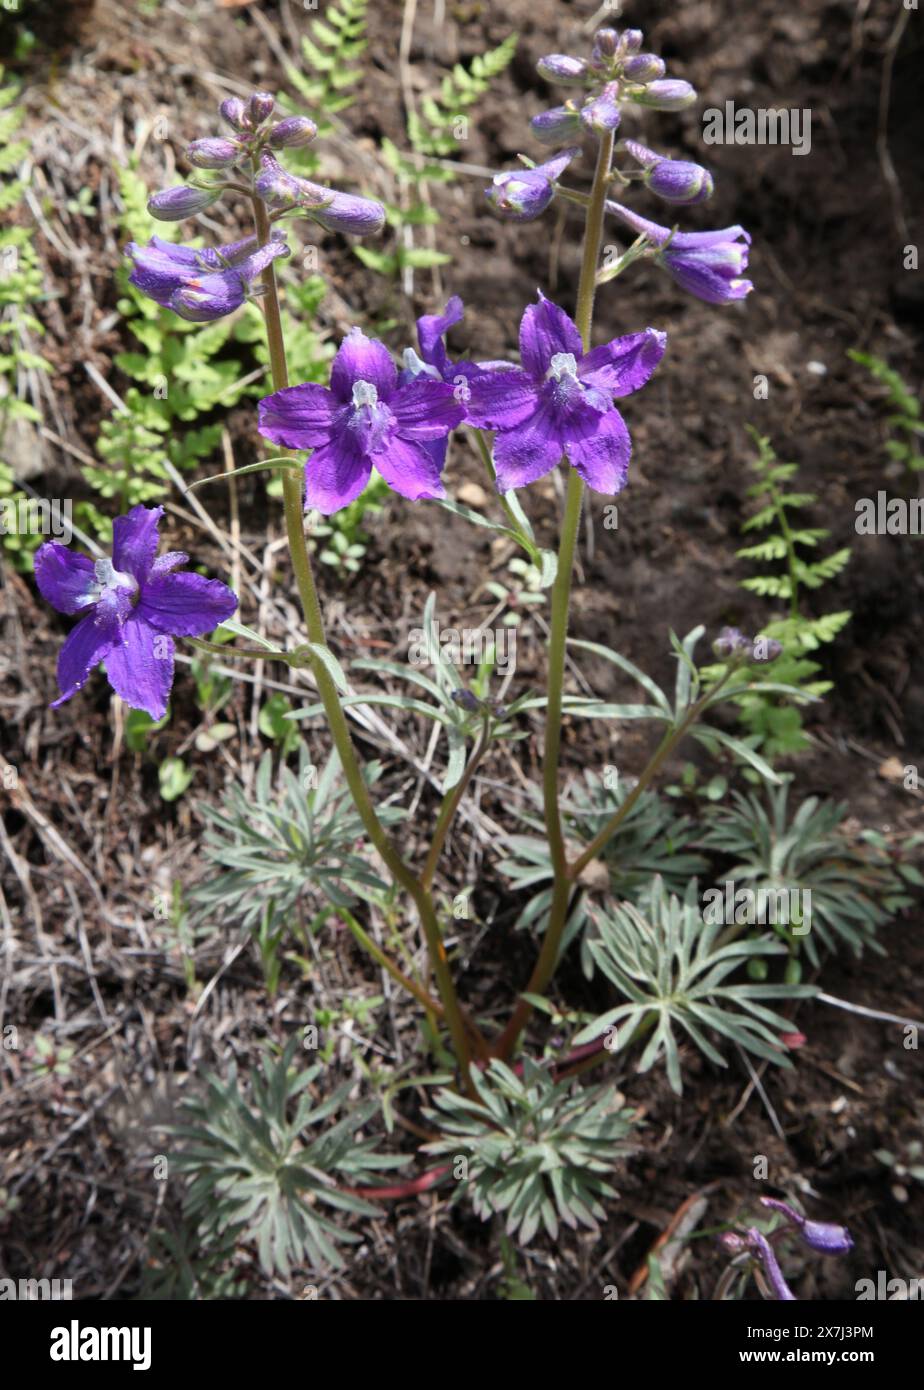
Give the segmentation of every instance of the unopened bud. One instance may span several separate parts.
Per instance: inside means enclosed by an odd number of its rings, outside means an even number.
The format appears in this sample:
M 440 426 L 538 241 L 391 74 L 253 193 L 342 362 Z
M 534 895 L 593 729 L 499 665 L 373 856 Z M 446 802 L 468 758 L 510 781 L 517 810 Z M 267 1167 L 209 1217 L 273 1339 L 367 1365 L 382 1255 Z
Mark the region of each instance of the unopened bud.
M 318 129 L 314 121 L 307 117 L 295 116 L 285 119 L 273 126 L 269 133 L 268 143 L 273 149 L 290 148 L 300 148 L 308 144 L 316 137 Z
M 181 221 L 205 210 L 221 196 L 222 189 L 201 189 L 186 185 L 181 185 L 153 194 L 148 200 L 147 207 L 149 214 L 157 220 L 166 221 Z
M 533 133 L 543 143 L 552 145 L 581 136 L 582 130 L 580 113 L 572 107 L 560 106 L 534 116 L 530 122 Z
M 615 56 L 617 51 L 619 38 L 618 31 L 612 28 L 602 28 L 595 33 L 593 46 L 595 51 L 605 58 L 611 58 Z
M 712 196 L 714 184 L 711 174 L 703 167 L 691 162 L 664 159 L 652 168 L 646 180 L 647 185 L 651 192 L 668 202 L 686 205 L 698 204 Z
M 195 167 L 205 169 L 218 169 L 230 167 L 241 158 L 242 152 L 240 145 L 234 141 L 222 138 L 207 138 L 191 142 L 187 149 L 187 158 Z
M 248 105 L 248 115 L 253 125 L 258 126 L 268 119 L 272 114 L 275 107 L 275 101 L 272 94 L 258 90 L 250 98 Z
M 237 131 L 242 132 L 248 128 L 248 123 L 245 103 L 239 98 L 227 98 L 220 104 L 219 111 L 222 118 Z
M 623 32 L 619 44 L 619 52 L 621 55 L 628 56 L 636 54 L 640 51 L 643 41 L 643 32 L 638 29 L 628 29 Z
M 753 648 L 753 661 L 763 663 L 769 663 L 776 660 L 781 654 L 783 650 L 782 644 L 776 639 L 759 636 L 754 639 Z
M 621 117 L 618 99 L 618 84 L 614 82 L 607 85 L 599 96 L 581 109 L 581 121 L 585 128 L 599 134 L 603 134 L 613 131 L 618 127 Z
M 644 91 L 638 94 L 634 99 L 638 104 L 664 111 L 680 111 L 696 100 L 696 91 L 689 82 L 677 79 L 666 79 L 651 82 Z
M 586 79 L 588 68 L 586 61 L 568 55 L 552 54 L 541 58 L 537 65 L 537 70 L 546 80 L 564 85 L 582 85 Z
M 630 57 L 623 66 L 623 75 L 632 82 L 647 83 L 665 77 L 666 67 L 662 59 L 654 54 L 646 53 Z
M 481 703 L 471 690 L 462 688 L 452 691 L 451 698 L 454 703 L 467 712 L 472 713 L 477 712 L 481 707 Z

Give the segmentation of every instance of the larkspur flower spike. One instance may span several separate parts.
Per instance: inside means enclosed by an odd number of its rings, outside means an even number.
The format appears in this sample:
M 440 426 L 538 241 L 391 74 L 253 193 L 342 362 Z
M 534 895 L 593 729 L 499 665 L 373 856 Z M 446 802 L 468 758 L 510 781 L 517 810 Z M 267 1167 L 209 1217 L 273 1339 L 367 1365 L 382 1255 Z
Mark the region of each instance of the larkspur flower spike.
M 186 554 L 176 551 L 156 558 L 159 525 L 164 508 L 139 505 L 113 523 L 113 558 L 94 561 L 54 541 L 44 543 L 35 555 L 35 578 L 42 596 L 61 613 L 83 615 L 65 641 L 58 659 L 58 678 L 61 694 L 52 707 L 59 706 L 80 690 L 97 664 L 104 663 L 110 686 L 130 707 L 144 711 L 157 721 L 165 714 L 173 679 L 175 636 L 202 636 L 233 615 L 239 605 L 235 594 L 222 582 L 179 570 L 189 560 Z

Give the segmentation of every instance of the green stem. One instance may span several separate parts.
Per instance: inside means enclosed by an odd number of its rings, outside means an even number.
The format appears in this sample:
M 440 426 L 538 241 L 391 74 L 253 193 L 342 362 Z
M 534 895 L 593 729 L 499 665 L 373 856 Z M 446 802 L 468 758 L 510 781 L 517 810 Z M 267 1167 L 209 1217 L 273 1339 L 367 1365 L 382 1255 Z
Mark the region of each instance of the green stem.
M 662 767 L 667 758 L 695 723 L 706 706 L 729 677 L 729 669 L 715 685 L 690 707 L 681 722 L 667 732 L 633 788 L 619 808 L 571 866 L 571 876 L 576 879 L 610 840 Z
M 396 882 L 408 892 L 418 912 L 453 1045 L 467 1091 L 475 1095 L 470 1073 L 470 1050 L 465 1021 L 457 999 L 440 930 L 430 896 L 404 862 L 378 818 L 354 750 L 350 730 L 333 681 L 324 664 L 312 656 L 311 667 L 344 776 L 366 833 Z M 326 646 L 323 620 L 304 532 L 301 477 L 288 468 L 283 473 L 283 495 L 286 530 L 296 583 L 310 642 Z M 263 301 L 274 390 L 282 390 L 288 385 L 288 374 L 274 266 L 271 262 L 262 272 Z M 270 227 L 265 204 L 257 197 L 252 198 L 258 241 L 262 247 L 269 239 Z M 478 1051 L 482 1041 L 476 1036 Z
M 483 431 L 477 428 L 472 430 L 480 453 L 492 485 L 496 485 L 496 472 L 491 451 Z M 499 499 L 512 528 L 526 543 L 530 538 L 523 536 L 521 523 L 507 499 L 506 495 L 498 492 Z M 538 551 L 535 545 L 529 544 L 528 549 L 532 557 L 536 558 Z
M 583 482 L 574 468 L 569 471 L 556 577 L 552 588 L 549 651 L 549 667 L 543 769 L 543 798 L 546 829 L 554 875 L 553 896 L 548 926 L 526 992 L 539 995 L 545 991 L 556 967 L 570 896 L 570 883 L 559 801 L 559 771 L 564 675 L 572 574 L 584 489 Z M 576 322 L 585 353 L 590 350 L 596 275 L 602 241 L 609 173 L 615 141 L 611 132 L 600 139 L 593 186 L 587 208 L 583 257 L 577 297 Z M 521 997 L 496 1046 L 501 1056 L 508 1055 L 532 1013 L 532 1005 Z

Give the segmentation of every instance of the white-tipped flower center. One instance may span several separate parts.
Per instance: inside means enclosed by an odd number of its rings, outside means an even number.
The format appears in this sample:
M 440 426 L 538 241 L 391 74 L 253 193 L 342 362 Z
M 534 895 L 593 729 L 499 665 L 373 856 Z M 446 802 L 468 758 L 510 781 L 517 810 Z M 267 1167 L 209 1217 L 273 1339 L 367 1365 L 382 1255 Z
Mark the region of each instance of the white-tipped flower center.
M 421 375 L 438 380 L 442 379 L 438 370 L 432 365 L 423 362 L 415 350 L 411 348 L 406 348 L 403 354 L 403 360 L 405 368 L 415 379 Z
M 577 363 L 575 355 L 571 353 L 555 353 L 551 360 L 547 375 L 549 379 L 560 381 L 564 379 L 577 379 Z
M 354 407 L 359 408 L 366 406 L 375 407 L 378 403 L 378 395 L 376 385 L 365 381 L 361 380 L 354 383 L 352 389 L 352 399 Z

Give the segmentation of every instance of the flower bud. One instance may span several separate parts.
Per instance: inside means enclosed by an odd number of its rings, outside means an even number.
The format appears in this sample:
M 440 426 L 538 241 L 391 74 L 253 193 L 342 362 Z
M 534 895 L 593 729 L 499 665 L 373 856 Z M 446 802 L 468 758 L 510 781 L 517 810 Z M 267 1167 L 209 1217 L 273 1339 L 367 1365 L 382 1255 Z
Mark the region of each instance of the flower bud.
M 478 711 L 481 707 L 481 703 L 471 690 L 460 688 L 452 691 L 451 698 L 454 703 L 467 712 L 473 713 Z
M 610 28 L 603 28 L 595 32 L 593 50 L 602 57 L 609 59 L 616 55 L 619 37 L 617 30 Z
M 657 196 L 669 202 L 687 205 L 697 204 L 710 198 L 714 190 L 714 184 L 711 174 L 704 168 L 692 162 L 665 159 L 658 162 L 650 171 L 646 179 L 647 187 Z
M 751 642 L 736 628 L 724 627 L 713 644 L 713 652 L 718 656 L 726 660 L 737 659 L 750 659 L 752 648 Z
M 643 41 L 643 32 L 638 29 L 628 29 L 623 32 L 619 44 L 619 49 L 620 55 L 627 56 L 633 55 L 640 52 Z
M 580 153 L 579 147 L 575 147 L 565 151 L 535 168 L 502 172 L 494 177 L 491 187 L 486 190 L 487 199 L 502 216 L 515 221 L 529 221 L 539 216 L 549 205 L 555 195 L 555 183 L 573 158 Z
M 618 99 L 619 88 L 616 82 L 607 85 L 595 99 L 583 107 L 580 114 L 581 121 L 585 128 L 597 134 L 604 134 L 614 130 L 618 127 L 621 117 Z
M 623 66 L 623 75 L 630 81 L 644 84 L 665 77 L 666 67 L 662 59 L 654 54 L 646 53 L 630 57 Z
M 581 117 L 578 111 L 568 106 L 559 106 L 542 113 L 532 118 L 530 123 L 534 134 L 542 143 L 552 145 L 559 144 L 566 140 L 578 138 L 582 135 Z
M 376 233 L 385 225 L 386 209 L 378 202 L 357 196 L 345 194 L 316 186 L 318 194 L 325 195 L 323 205 L 313 211 L 309 210 L 316 221 L 328 230 L 359 236 L 364 236 Z
M 552 54 L 541 58 L 536 66 L 539 74 L 549 81 L 565 85 L 583 85 L 589 69 L 585 61 L 568 55 Z
M 239 98 L 227 98 L 220 104 L 219 111 L 223 120 L 237 131 L 242 132 L 248 128 L 248 121 L 244 102 Z
M 222 138 L 207 138 L 194 141 L 187 147 L 187 158 L 195 167 L 205 169 L 220 169 L 230 167 L 242 157 L 242 151 L 238 142 Z
M 638 94 L 634 99 L 638 104 L 664 111 L 679 111 L 690 105 L 697 97 L 696 91 L 688 81 L 676 79 L 652 81 L 643 92 Z
M 268 143 L 273 149 L 292 148 L 300 148 L 308 144 L 316 137 L 318 129 L 314 121 L 307 117 L 294 116 L 282 120 L 271 128 L 268 138 Z
M 257 91 L 250 98 L 248 105 L 248 115 L 253 126 L 259 126 L 271 116 L 275 107 L 275 101 L 271 93 Z
M 148 213 L 157 220 L 168 221 L 180 221 L 193 216 L 207 208 L 221 196 L 222 189 L 206 189 L 196 188 L 186 185 L 179 185 L 172 188 L 156 193 L 149 198 L 147 205 Z

